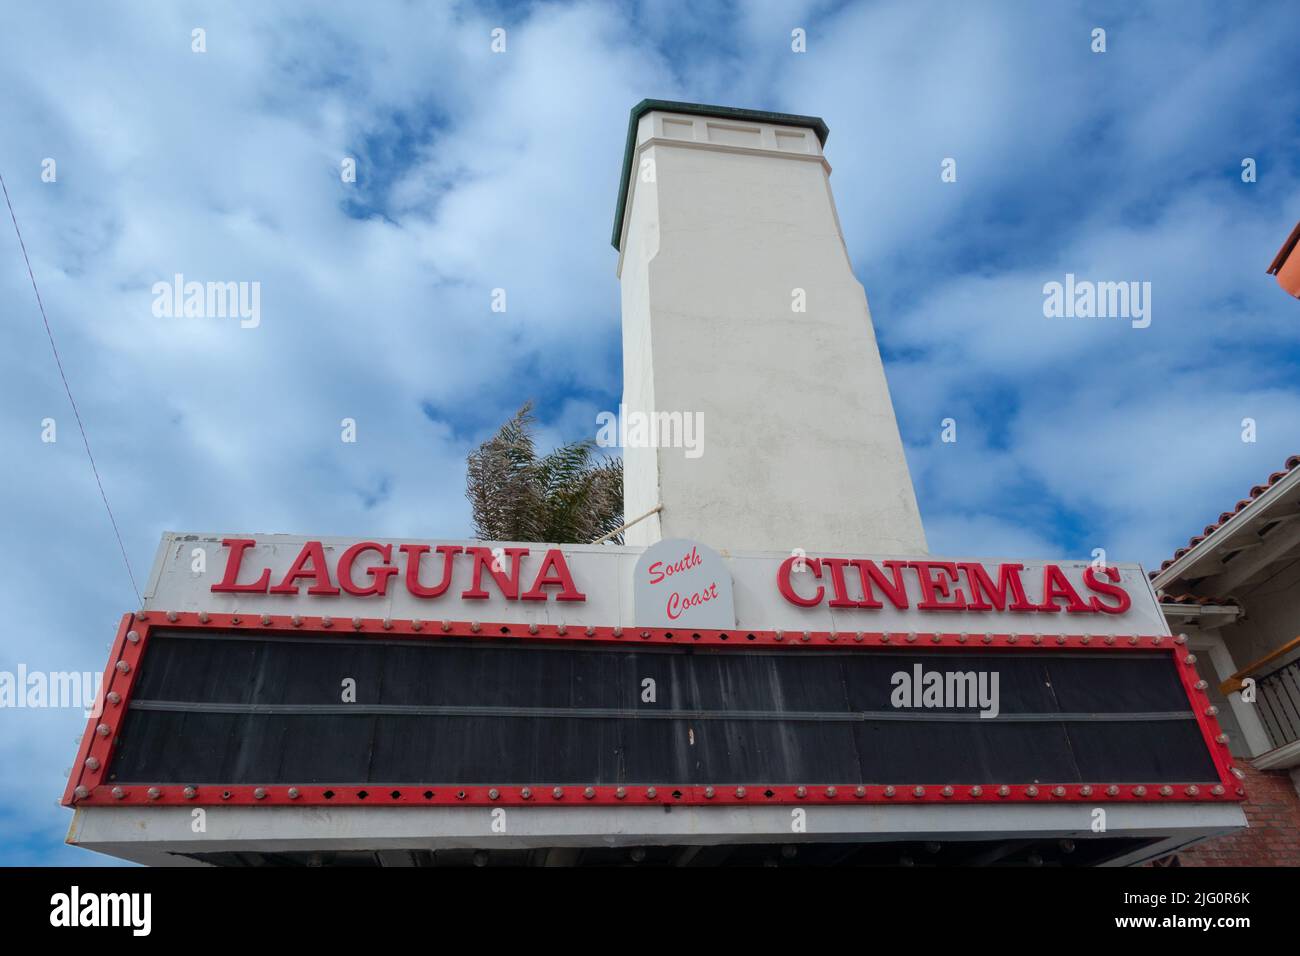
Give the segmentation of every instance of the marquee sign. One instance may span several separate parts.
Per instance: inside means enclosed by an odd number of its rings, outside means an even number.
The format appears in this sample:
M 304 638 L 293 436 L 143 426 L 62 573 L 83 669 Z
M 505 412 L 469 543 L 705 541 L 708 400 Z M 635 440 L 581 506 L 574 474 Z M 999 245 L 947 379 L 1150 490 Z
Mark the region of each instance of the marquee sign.
M 1136 565 L 1096 566 L 1086 562 L 953 559 L 791 553 L 716 553 L 703 542 L 660 542 L 651 550 L 614 546 L 309 538 L 278 535 L 169 535 L 165 537 L 146 590 L 146 606 L 189 611 L 441 619 L 477 618 L 522 623 L 609 626 L 655 622 L 644 615 L 663 604 L 662 624 L 795 630 L 928 630 L 1055 633 L 1084 630 L 1099 634 L 1168 633 L 1146 574 Z M 667 605 L 675 593 L 679 604 L 670 615 Z
M 123 619 L 104 680 L 104 713 L 90 721 L 64 801 L 76 804 L 552 805 L 690 803 L 1223 801 L 1241 798 L 1228 749 L 1185 643 L 1167 633 L 1144 574 L 1132 565 L 1100 570 L 1084 564 L 918 560 L 826 555 L 720 555 L 695 541 L 636 548 L 168 535 L 151 576 L 145 608 Z M 727 626 L 705 627 L 704 612 L 726 614 Z

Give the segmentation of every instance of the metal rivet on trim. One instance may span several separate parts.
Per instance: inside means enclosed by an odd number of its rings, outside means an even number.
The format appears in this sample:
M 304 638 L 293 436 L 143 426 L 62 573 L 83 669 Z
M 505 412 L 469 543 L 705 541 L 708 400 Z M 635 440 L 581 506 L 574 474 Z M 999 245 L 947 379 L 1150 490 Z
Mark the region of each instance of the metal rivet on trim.
M 967 643 L 968 639 L 968 633 L 962 633 L 958 635 L 958 642 L 962 644 Z
M 584 798 L 591 799 L 595 797 L 596 793 L 595 789 L 589 786 L 584 789 Z
M 156 800 L 160 798 L 161 792 L 159 788 L 155 787 L 150 787 L 147 791 L 147 795 L 150 800 Z
M 586 636 L 591 637 L 595 636 L 595 628 L 591 626 L 587 626 L 585 629 Z
M 1193 784 L 1186 787 L 1184 792 L 1189 796 L 1195 796 L 1199 794 L 1199 787 Z
M 1066 790 L 1064 786 L 1059 786 L 1059 785 L 1054 788 L 1052 792 L 1054 796 L 1059 797 L 1064 797 L 1066 794 Z
M 1193 685 L 1196 690 L 1204 691 L 1208 687 L 1208 683 L 1203 679 L 1199 680 Z
M 1217 743 L 1223 744 L 1227 744 L 1229 742 L 1229 738 L 1228 734 L 1224 733 L 1220 733 L 1215 739 Z
M 272 617 L 268 614 L 263 614 L 261 617 L 261 623 L 265 626 L 269 626 L 272 622 Z
M 970 795 L 973 797 L 978 797 L 982 796 L 983 791 L 981 786 L 975 785 L 970 788 Z
M 894 786 L 890 785 L 885 787 L 883 792 L 884 796 L 888 798 L 892 798 L 895 794 L 896 790 Z
M 451 628 L 450 621 L 444 620 L 440 622 L 440 627 L 441 631 L 445 632 L 449 632 Z
M 997 792 L 999 797 L 1008 797 L 1010 794 L 1010 787 L 1006 785 L 1000 785 Z
M 479 633 L 481 629 L 481 624 L 477 621 L 471 621 L 471 631 L 474 633 Z
M 1035 634 L 1032 638 L 1032 643 L 1039 646 L 1042 642 L 1042 634 Z
M 295 787 L 290 787 L 287 792 L 288 797 L 291 799 L 298 799 L 300 795 L 299 789 Z
M 655 799 L 657 796 L 657 789 L 652 786 L 647 788 L 646 793 L 647 798 L 651 799 Z
M 1167 797 L 1172 796 L 1174 792 L 1172 786 L 1164 785 L 1159 790 L 1160 795 Z
M 1092 639 L 1091 635 L 1083 635 L 1080 642 L 1084 645 L 1088 645 L 1091 643 Z
M 1080 788 L 1079 792 L 1081 796 L 1088 797 L 1092 795 L 1093 791 L 1093 787 L 1089 785 L 1085 785 Z
M 925 796 L 925 788 L 921 786 L 915 786 L 912 792 L 914 797 L 920 798 Z
M 125 661 L 118 661 L 115 666 L 118 671 L 122 673 L 127 673 L 131 670 L 129 663 Z
M 115 691 L 110 691 L 106 696 L 109 702 L 116 705 L 121 703 L 121 695 Z
M 1109 635 L 1104 638 L 1104 643 L 1109 646 L 1114 645 L 1116 641 L 1115 635 Z
M 565 624 L 561 623 L 556 628 L 557 634 L 562 635 L 567 634 L 567 628 Z
M 231 625 L 237 625 L 241 623 L 241 618 L 237 615 L 233 615 L 231 618 Z
M 993 639 L 992 635 L 988 634 L 984 634 L 982 637 L 982 643 L 987 644 L 991 644 Z
M 704 795 L 707 799 L 711 799 L 715 796 L 715 791 L 714 787 L 710 786 L 706 786 L 704 791 Z
M 89 791 L 86 787 L 78 785 L 74 790 L 74 796 L 80 799 L 86 799 L 89 795 Z
M 1179 634 L 1175 639 L 1175 643 L 1181 645 L 1186 644 L 1187 640 L 1187 636 L 1184 634 Z
M 169 611 L 166 616 L 167 620 L 173 623 L 177 621 L 179 615 L 174 611 Z
M 500 795 L 498 788 L 490 788 L 487 795 L 489 799 L 494 801 L 498 799 Z
M 736 788 L 735 793 L 736 797 L 742 799 L 746 796 L 746 790 L 744 786 L 740 786 Z
M 143 621 L 147 621 L 149 618 L 149 612 L 142 608 L 136 615 L 137 619 Z
M 811 633 L 807 631 L 801 632 L 800 640 L 803 642 L 809 642 L 811 639 Z
M 95 756 L 90 756 L 85 761 L 85 767 L 93 771 L 96 770 L 101 766 L 99 761 Z
M 1133 788 L 1133 792 L 1135 796 L 1141 797 L 1145 796 L 1147 791 L 1145 786 L 1140 785 Z
M 110 726 L 104 723 L 101 723 L 96 727 L 96 731 L 100 736 L 105 737 L 109 736 L 112 732 Z
M 1139 636 L 1130 636 L 1128 642 L 1132 646 L 1137 646 L 1139 643 Z
M 1226 789 L 1220 784 L 1215 784 L 1211 789 L 1211 793 L 1216 796 L 1223 795 Z
M 114 787 L 111 792 L 113 797 L 116 799 L 122 799 L 126 796 L 126 792 L 120 787 Z
M 206 624 L 210 622 L 210 617 L 207 612 L 200 612 L 198 616 L 200 623 Z
M 1119 787 L 1115 785 L 1109 785 L 1106 790 L 1106 794 L 1109 796 L 1117 796 L 1119 793 Z
M 1188 653 L 1184 658 L 1184 664 L 1191 665 L 1196 663 L 1197 659 L 1196 654 Z
M 905 640 L 909 643 L 915 643 L 917 636 L 915 632 L 909 632 L 906 636 Z
M 327 616 L 323 616 L 321 620 L 321 625 L 326 628 L 329 628 L 333 626 L 333 622 L 331 617 Z
M 552 795 L 554 799 L 561 799 L 563 796 L 563 789 L 559 787 L 555 787 L 552 791 Z
M 936 633 L 931 635 L 932 644 L 933 643 L 937 644 L 940 643 L 942 639 L 942 634 Z
M 520 792 L 521 798 L 527 800 L 532 798 L 532 792 L 531 788 L 527 787 L 523 787 Z
M 354 617 L 351 621 L 352 627 L 358 630 L 362 628 L 363 624 L 361 617 Z
M 383 620 L 381 625 L 384 630 L 391 630 L 393 626 L 392 618 L 385 617 Z
M 254 799 L 261 800 L 266 797 L 267 791 L 262 787 L 258 787 L 254 789 L 253 793 Z
M 826 788 L 826 797 L 834 799 L 837 795 L 837 787 L 831 786 Z
M 862 642 L 864 638 L 863 632 L 855 632 L 852 639 L 856 642 Z
M 534 623 L 530 623 L 528 626 L 528 632 L 533 635 L 535 635 L 539 632 L 539 628 L 538 624 Z
M 418 619 L 413 619 L 410 625 L 413 631 L 418 632 L 422 631 L 424 625 L 422 620 Z
M 616 789 L 615 794 L 616 798 L 621 800 L 626 798 L 627 792 L 626 787 L 621 786 Z
M 126 636 L 129 643 L 138 643 L 140 639 L 140 636 L 138 632 L 134 630 L 129 630 Z
M 1037 786 L 1031 785 L 1025 788 L 1025 792 L 1026 796 L 1031 797 L 1036 797 L 1039 793 Z
M 1007 640 L 1009 644 L 1017 644 L 1019 640 L 1019 635 L 1013 634 L 1007 636 Z
M 301 616 L 295 614 L 291 618 L 291 622 L 290 622 L 293 627 L 300 627 L 302 624 L 302 620 Z
M 621 638 L 623 635 L 623 629 L 620 627 L 613 627 L 612 633 L 615 638 Z
M 952 797 L 954 793 L 953 787 L 949 786 L 944 786 L 941 791 L 942 796 L 946 798 Z

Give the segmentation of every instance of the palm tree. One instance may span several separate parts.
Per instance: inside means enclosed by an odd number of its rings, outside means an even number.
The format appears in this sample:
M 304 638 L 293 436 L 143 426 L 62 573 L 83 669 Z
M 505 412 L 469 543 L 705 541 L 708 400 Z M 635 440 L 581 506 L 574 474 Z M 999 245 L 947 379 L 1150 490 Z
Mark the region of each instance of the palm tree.
M 566 444 L 538 459 L 531 431 L 535 423 L 530 400 L 491 438 L 467 456 L 467 497 L 471 503 L 476 536 L 482 540 L 566 543 L 588 543 L 622 526 L 623 460 L 598 456 L 593 439 Z M 621 531 L 611 539 L 622 544 Z

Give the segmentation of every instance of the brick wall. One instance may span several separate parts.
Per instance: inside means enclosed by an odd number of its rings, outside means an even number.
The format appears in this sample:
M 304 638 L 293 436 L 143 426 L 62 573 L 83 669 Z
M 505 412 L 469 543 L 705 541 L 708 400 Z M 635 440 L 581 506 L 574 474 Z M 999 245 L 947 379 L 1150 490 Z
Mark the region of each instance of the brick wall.
M 1247 794 L 1243 807 L 1249 822 L 1248 828 L 1233 834 L 1208 840 L 1178 854 L 1176 864 L 1168 858 L 1159 862 L 1165 865 L 1192 866 L 1300 866 L 1300 794 L 1287 771 L 1257 771 L 1241 760 L 1237 765 L 1247 774 L 1244 783 Z

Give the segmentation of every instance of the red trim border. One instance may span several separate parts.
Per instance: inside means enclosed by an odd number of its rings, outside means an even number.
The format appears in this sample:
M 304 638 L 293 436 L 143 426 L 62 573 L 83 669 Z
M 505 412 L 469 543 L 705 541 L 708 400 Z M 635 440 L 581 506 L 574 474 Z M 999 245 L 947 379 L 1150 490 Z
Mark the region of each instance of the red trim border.
M 967 803 L 1212 803 L 1240 801 L 1246 797 L 1225 738 L 1185 640 L 1167 635 L 1007 634 L 721 630 L 602 627 L 443 620 L 434 621 L 145 610 L 122 617 L 101 688 L 103 713 L 89 720 L 62 802 L 63 806 L 218 805 L 391 806 L 776 805 Z M 1017 649 L 1170 652 L 1218 774 L 1217 782 L 1155 783 L 1048 783 L 1009 785 L 992 782 L 951 785 L 814 784 L 769 786 L 762 784 L 584 786 L 580 784 L 478 785 L 275 785 L 257 786 L 112 784 L 105 778 L 152 629 L 232 631 L 271 635 L 298 632 L 426 640 L 446 637 L 624 645 L 680 644 L 738 648 L 765 646 L 804 650 L 896 647 L 911 650 L 956 651 Z

